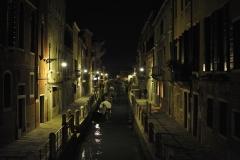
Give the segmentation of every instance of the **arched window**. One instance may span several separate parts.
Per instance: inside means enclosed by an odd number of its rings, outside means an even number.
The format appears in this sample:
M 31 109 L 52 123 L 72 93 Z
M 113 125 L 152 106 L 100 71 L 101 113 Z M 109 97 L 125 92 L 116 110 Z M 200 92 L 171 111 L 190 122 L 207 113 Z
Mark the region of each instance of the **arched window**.
M 3 103 L 4 109 L 10 109 L 12 106 L 12 76 L 10 72 L 6 72 L 5 74 L 4 72 L 3 87 L 3 98 L 4 96 Z
M 19 48 L 24 49 L 24 42 L 25 36 L 24 38 L 25 32 L 25 15 L 23 3 L 21 1 L 20 5 L 19 14 L 19 27 L 18 31 L 19 37 Z

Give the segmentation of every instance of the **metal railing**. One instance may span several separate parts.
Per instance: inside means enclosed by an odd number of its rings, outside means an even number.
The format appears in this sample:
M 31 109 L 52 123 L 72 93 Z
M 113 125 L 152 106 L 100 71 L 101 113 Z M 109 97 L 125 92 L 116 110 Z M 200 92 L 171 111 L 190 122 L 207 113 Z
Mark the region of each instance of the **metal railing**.
M 49 155 L 50 149 L 49 151 L 50 145 L 50 139 L 49 139 L 43 144 L 45 145 L 41 145 L 43 146 L 39 148 L 41 149 L 38 150 L 39 159 L 42 160 L 48 160 L 49 159 Z
M 71 127 L 71 123 L 72 117 L 67 120 L 68 128 L 68 136 L 67 141 L 69 141 L 72 136 Z
M 7 156 L 0 156 L 0 160 L 26 160 L 26 157 L 12 156 L 11 157 Z
M 160 137 L 161 137 L 161 135 L 160 133 L 155 131 L 154 128 L 154 124 L 150 122 L 149 124 L 148 121 L 148 114 L 151 114 L 151 103 L 150 105 L 147 101 L 146 104 L 147 105 L 139 105 L 135 100 L 135 103 L 133 98 L 132 101 L 132 105 L 136 120 L 143 126 L 144 132 L 146 132 L 148 133 L 149 143 L 153 143 L 155 148 L 155 156 L 161 160 L 166 160 L 168 156 L 171 160 L 174 158 L 173 155 L 167 155 L 167 149 Z M 155 117 L 154 114 L 153 116 Z
M 62 135 L 63 131 L 62 133 L 63 127 L 63 125 L 56 133 L 55 131 L 56 139 L 56 143 L 55 141 L 56 145 L 56 152 L 58 153 L 60 151 L 62 144 L 63 140 L 62 139 Z
M 51 157 L 51 149 L 50 149 L 52 144 L 50 144 L 51 140 L 50 138 L 33 154 L 35 155 L 35 159 L 44 160 L 49 160 Z M 51 133 L 54 135 L 55 139 L 54 144 L 55 142 L 55 146 L 54 150 L 56 154 L 53 155 L 59 155 L 61 151 L 62 153 L 63 143 L 63 132 L 64 126 L 62 125 L 55 133 Z M 74 133 L 74 119 L 76 118 L 71 117 L 66 121 L 67 125 L 67 141 L 68 143 Z M 84 119 L 92 108 L 95 103 L 96 99 L 95 100 L 93 95 L 87 102 L 86 106 L 85 104 L 84 106 L 83 113 L 84 111 L 83 117 L 79 117 L 83 119 Z M 1 156 L 0 154 L 0 160 L 27 160 L 27 156 Z

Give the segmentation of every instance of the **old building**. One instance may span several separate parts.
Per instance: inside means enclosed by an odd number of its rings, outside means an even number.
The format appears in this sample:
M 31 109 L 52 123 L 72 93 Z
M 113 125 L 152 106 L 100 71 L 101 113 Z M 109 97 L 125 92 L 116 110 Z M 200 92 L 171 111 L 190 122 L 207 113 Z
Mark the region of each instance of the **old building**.
M 93 68 L 92 51 L 92 39 L 93 33 L 91 32 L 87 29 L 81 29 L 79 36 L 85 45 L 86 49 L 86 59 L 85 63 L 86 61 L 85 67 L 87 67 L 83 69 L 86 69 L 88 71 L 90 81 L 88 82 L 90 83 L 84 84 L 89 86 L 87 87 L 85 87 L 90 89 L 89 92 L 92 92 L 93 90 L 93 85 L 92 81 L 94 72 L 93 73 Z M 87 79 L 88 76 L 86 75 L 85 75 Z
M 39 98 L 38 95 L 38 85 L 37 80 L 38 68 L 37 61 L 38 57 L 37 42 L 37 32 L 36 28 L 37 24 L 37 5 L 38 5 L 37 1 L 26 1 L 14 0 L 10 1 L 6 0 L 1 0 L 0 5 L 1 14 L 0 19 L 1 23 L 0 48 L 1 55 L 0 62 L 0 91 L 1 89 L 0 98 L 1 105 L 0 110 L 0 148 L 8 143 L 13 141 L 35 128 L 39 125 L 38 107 L 37 102 Z
M 45 27 L 45 32 L 48 32 L 48 47 L 47 54 L 45 54 L 42 60 L 46 62 L 48 66 L 47 71 L 48 69 L 47 77 L 48 79 L 46 85 L 46 90 L 47 106 L 48 116 L 47 114 L 48 120 L 49 120 L 56 116 L 63 107 L 63 101 L 61 101 L 61 100 L 63 96 L 63 83 L 62 83 L 66 75 L 64 73 L 66 68 L 63 68 L 66 66 L 62 66 L 62 64 L 65 60 L 66 56 L 64 50 L 64 40 L 65 18 L 65 0 L 59 0 L 61 1 L 54 0 L 52 0 L 48 2 L 48 17 L 47 22 L 48 24 L 46 29 Z
M 189 0 L 184 1 L 176 0 L 165 0 L 156 17 L 153 23 L 154 29 L 154 46 L 152 74 L 153 81 L 152 86 L 148 84 L 148 89 L 152 90 L 153 96 L 148 99 L 152 100 L 165 111 L 168 115 L 174 119 L 193 136 L 199 141 L 211 149 L 214 154 L 218 155 L 220 159 L 238 159 L 240 156 L 238 152 L 240 146 L 239 139 L 240 110 L 239 105 L 239 95 L 238 91 L 239 85 L 239 65 L 238 61 L 239 41 L 239 13 L 237 9 L 239 2 L 235 0 L 217 0 L 209 1 L 205 0 L 201 1 Z M 141 56 L 139 62 L 150 62 L 148 57 Z M 145 48 L 144 39 L 141 39 L 141 44 L 140 48 Z

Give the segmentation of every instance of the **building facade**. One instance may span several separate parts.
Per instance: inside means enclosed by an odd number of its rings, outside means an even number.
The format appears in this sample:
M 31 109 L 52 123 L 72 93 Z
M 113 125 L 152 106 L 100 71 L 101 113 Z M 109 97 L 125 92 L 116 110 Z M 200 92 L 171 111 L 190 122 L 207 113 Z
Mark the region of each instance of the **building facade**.
M 37 115 L 39 113 L 38 106 L 38 85 L 36 77 L 38 71 L 37 58 L 38 54 L 37 45 L 37 32 L 36 28 L 37 24 L 37 1 L 31 1 L 12 0 L 14 1 L 1 0 L 1 8 L 0 6 L 1 14 L 0 19 L 1 23 L 0 48 L 1 55 L 0 62 L 0 84 L 0 100 L 1 104 L 0 111 L 0 131 L 1 129 L 0 138 L 0 147 L 16 139 L 31 131 L 39 125 L 39 119 Z
M 240 156 L 238 152 L 240 146 L 239 135 L 240 114 L 239 101 L 240 96 L 238 92 L 239 84 L 239 65 L 238 61 L 239 45 L 239 13 L 236 6 L 240 3 L 235 0 L 217 0 L 209 1 L 205 0 L 201 1 L 195 0 L 165 0 L 156 17 L 153 23 L 154 29 L 154 39 L 152 77 L 153 99 L 149 98 L 151 100 L 163 109 L 168 115 L 174 119 L 193 136 L 199 141 L 211 149 L 214 154 L 218 155 L 220 159 L 238 159 Z M 141 56 L 142 61 L 149 61 L 149 58 Z M 141 43 L 141 48 L 144 48 L 144 43 Z
M 4 23 L 0 23 L 0 52 L 1 56 L 0 61 L 0 103 L 0 147 L 3 147 L 38 127 L 43 123 L 51 120 L 69 105 L 82 96 L 92 92 L 92 68 L 93 64 L 92 55 L 92 33 L 86 29 L 80 30 L 78 26 L 75 22 L 69 25 L 65 22 L 65 10 L 66 0 L 51 0 L 47 1 L 33 0 L 0 0 L 0 21 Z

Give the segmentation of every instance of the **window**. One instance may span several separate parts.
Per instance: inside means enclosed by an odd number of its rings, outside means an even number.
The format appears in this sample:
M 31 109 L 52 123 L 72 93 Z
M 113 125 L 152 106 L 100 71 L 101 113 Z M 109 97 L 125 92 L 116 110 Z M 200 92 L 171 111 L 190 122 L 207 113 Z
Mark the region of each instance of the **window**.
M 197 23 L 194 27 L 193 25 L 192 31 L 193 29 L 192 34 L 193 34 L 192 37 L 192 46 L 193 54 L 192 52 L 193 56 L 193 71 L 197 71 L 198 73 L 199 69 L 199 56 L 200 52 L 199 54 L 200 48 L 200 23 Z
M 180 95 L 178 93 L 176 98 L 177 98 L 176 102 L 177 100 L 177 108 L 182 109 L 180 102 Z
M 240 113 L 238 112 L 233 112 L 233 136 L 234 136 L 240 139 Z
M 189 5 L 187 4 L 190 3 L 191 0 L 185 0 L 185 6 Z
M 223 102 L 219 102 L 219 133 L 224 136 L 226 136 L 227 128 L 227 103 Z
M 205 67 L 204 70 L 206 71 L 210 71 L 212 70 L 211 65 L 212 60 L 211 49 L 211 19 L 212 18 L 208 17 L 204 19 L 204 35 L 205 45 L 204 43 L 205 47 L 205 55 L 204 59 L 205 63 Z
M 4 40 L 5 45 L 8 46 L 15 47 L 15 40 L 16 34 L 15 36 L 16 30 L 16 22 L 15 9 L 16 11 L 15 5 L 15 1 L 10 2 L 12 3 L 9 2 L 8 7 L 5 7 L 6 11 L 5 9 L 5 18 L 4 20 L 6 25 L 6 29 L 4 33 L 3 31 L 3 34 L 6 39 L 7 40 Z
M 49 6 L 48 11 L 50 14 L 51 12 L 51 0 L 49 0 L 48 8 Z
M 35 53 L 35 49 L 36 37 L 36 30 L 34 29 L 36 29 L 35 14 L 36 13 L 32 12 L 31 17 L 31 52 L 34 53 Z
M 3 106 L 4 104 L 4 109 L 8 109 L 12 107 L 12 77 L 11 73 L 7 72 L 4 75 L 3 87 L 4 95 L 3 94 L 4 99 L 3 104 L 4 102 Z
M 238 61 L 240 58 L 240 53 L 239 55 L 240 51 L 240 29 L 239 31 L 240 25 L 240 20 L 233 22 L 233 50 L 234 50 L 232 58 L 233 59 L 233 63 L 234 69 L 240 69 L 240 63 Z
M 19 37 L 19 48 L 24 49 L 24 45 L 25 35 L 24 37 L 25 33 L 25 15 L 23 3 L 21 1 L 20 5 L 19 16 L 19 27 L 18 31 Z
M 3 1 L 0 1 L 0 15 L 5 15 L 3 16 L 0 16 L 0 21 L 4 23 L 1 23 L 0 24 L 0 32 L 1 30 L 0 35 L 0 45 L 3 44 L 4 40 L 3 36 L 4 38 L 4 31 L 3 33 L 6 23 L 3 22 L 5 22 L 4 16 L 5 17 L 6 13 L 6 9 L 5 11 L 4 7 L 5 9 L 4 5 L 5 5 Z
M 29 85 L 31 86 L 29 86 L 30 90 L 30 97 L 34 97 L 34 72 L 31 72 L 30 75 L 30 81 Z
M 213 99 L 208 98 L 207 101 L 207 126 L 211 128 L 213 127 Z
M 227 71 L 229 66 L 229 62 L 230 56 L 229 58 L 230 51 L 229 47 L 230 48 L 229 42 L 230 44 L 229 37 L 229 24 L 228 5 L 225 5 L 224 7 L 214 12 L 208 17 L 204 19 L 205 50 L 205 71 L 213 71 L 211 70 L 218 71 Z
M 168 85 L 164 83 L 163 86 L 163 98 L 167 98 L 168 92 L 169 94 L 168 89 L 169 91 Z
M 18 88 L 18 95 L 25 95 L 25 85 L 19 85 Z
M 184 7 L 183 1 L 184 0 L 181 0 L 181 11 L 183 11 L 183 5 Z
M 56 107 L 59 102 L 59 91 L 57 87 L 53 87 L 52 89 L 53 93 L 52 105 L 54 105 L 51 107 Z
M 163 26 L 164 28 L 164 22 L 162 18 L 160 25 L 160 36 L 163 34 L 164 30 Z
M 41 42 L 41 51 L 39 57 L 40 55 L 40 60 L 42 60 L 44 56 L 44 24 L 42 21 L 41 26 L 41 34 L 40 32 L 41 36 L 40 34 Z M 50 48 L 51 50 L 51 45 L 49 45 L 49 52 L 51 51 Z M 50 53 L 49 54 L 50 56 Z
M 177 1 L 179 0 L 175 0 L 174 11 L 174 16 L 176 20 L 177 17 Z

